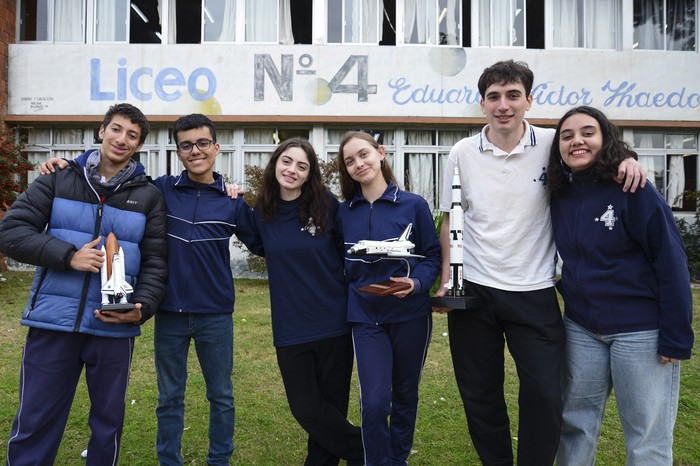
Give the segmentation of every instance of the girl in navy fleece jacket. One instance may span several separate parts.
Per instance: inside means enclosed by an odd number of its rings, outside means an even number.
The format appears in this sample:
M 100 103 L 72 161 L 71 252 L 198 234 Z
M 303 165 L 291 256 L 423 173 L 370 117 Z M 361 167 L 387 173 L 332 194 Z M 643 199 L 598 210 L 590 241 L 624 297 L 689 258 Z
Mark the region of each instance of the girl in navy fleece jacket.
M 551 212 L 555 243 L 563 262 L 562 275 L 558 288 L 564 299 L 567 340 L 564 385 L 563 429 L 556 463 L 569 466 L 594 464 L 598 437 L 608 396 L 614 386 L 622 426 L 625 434 L 628 465 L 672 465 L 673 428 L 678 407 L 680 359 L 689 359 L 693 344 L 691 291 L 684 245 L 668 204 L 652 185 L 633 194 L 625 193 L 613 179 L 622 158 L 636 155 L 619 137 L 617 129 L 599 110 L 585 106 L 572 109 L 559 121 L 551 151 L 548 172 L 548 185 L 552 191 Z
M 339 207 L 337 221 L 347 249 L 361 240 L 396 240 L 410 223 L 413 233 L 409 238 L 415 245 L 414 254 L 424 257 L 412 257 L 405 260 L 385 260 L 377 256 L 355 256 L 346 252 L 345 263 L 348 282 L 348 317 L 352 330 L 361 396 L 362 431 L 366 466 L 405 464 L 412 445 L 417 411 L 419 382 L 431 335 L 432 321 L 429 291 L 440 271 L 441 252 L 430 209 L 426 201 L 419 196 L 399 189 L 385 158 L 384 148 L 366 132 L 352 132 L 345 135 L 339 147 L 338 157 L 341 189 L 345 201 Z M 408 287 L 389 296 L 380 297 L 360 292 L 359 287 L 389 280 L 408 283 Z

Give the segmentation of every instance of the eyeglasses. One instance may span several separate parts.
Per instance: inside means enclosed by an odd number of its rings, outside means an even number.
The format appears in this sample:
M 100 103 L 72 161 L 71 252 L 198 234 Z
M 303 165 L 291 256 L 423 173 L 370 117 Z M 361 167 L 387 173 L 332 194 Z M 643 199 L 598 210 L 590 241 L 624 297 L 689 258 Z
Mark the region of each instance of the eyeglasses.
M 178 144 L 177 147 L 182 153 L 190 153 L 195 145 L 201 150 L 205 150 L 209 148 L 214 141 L 207 139 L 200 139 L 195 142 L 184 141 Z

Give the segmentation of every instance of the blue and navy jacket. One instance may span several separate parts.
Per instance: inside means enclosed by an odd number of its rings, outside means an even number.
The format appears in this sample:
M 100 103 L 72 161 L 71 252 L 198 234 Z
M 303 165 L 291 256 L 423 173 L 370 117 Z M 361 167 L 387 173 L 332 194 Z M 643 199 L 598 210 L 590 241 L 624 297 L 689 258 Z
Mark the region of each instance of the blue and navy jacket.
M 186 169 L 178 176 L 162 176 L 153 181 L 156 187 L 162 192 L 165 199 L 167 214 L 168 261 L 169 277 L 166 294 L 159 307 L 159 311 L 210 314 L 232 313 L 234 308 L 234 286 L 230 263 L 229 240 L 234 234 L 254 253 L 260 243 L 253 234 L 252 211 L 242 198 L 230 199 L 226 193 L 224 180 L 218 173 L 214 173 L 215 182 L 211 184 L 196 183 L 189 179 Z
M 103 237 L 100 248 L 109 233 L 113 231 L 124 252 L 126 280 L 132 284 L 134 291 L 129 297 L 130 302 L 142 304 L 142 322 L 150 317 L 164 293 L 167 274 L 165 228 L 165 208 L 161 194 L 148 182 L 140 163 L 131 178 L 111 190 L 91 184 L 84 169 L 90 150 L 69 163 L 69 168 L 37 178 L 15 202 L 0 225 L 0 250 L 19 261 L 37 266 L 27 305 L 20 323 L 31 327 L 112 337 L 132 337 L 140 334 L 139 327 L 129 323 L 121 324 L 105 323 L 94 317 L 93 310 L 101 308 L 101 273 L 90 273 L 69 269 L 70 260 L 76 251 L 99 236 Z
M 348 321 L 373 324 L 393 323 L 407 321 L 431 313 L 432 309 L 429 302 L 429 292 L 441 270 L 441 250 L 430 209 L 426 201 L 418 195 L 401 190 L 392 182 L 380 198 L 370 204 L 359 191 L 354 198 L 341 204 L 337 216 L 338 227 L 343 236 L 346 250 L 361 240 L 381 240 L 398 239 L 409 223 L 413 224 L 412 233 L 409 239 L 415 244 L 414 254 L 426 257 L 406 259 L 410 265 L 410 277 L 414 282 L 415 288 L 412 294 L 402 299 L 393 296 L 379 297 L 357 291 L 360 287 L 387 280 L 391 277 L 405 277 L 409 271 L 405 260 L 381 259 L 376 256 L 361 256 L 345 255 L 345 267 L 349 284 L 348 297 Z
M 557 287 L 564 299 L 566 316 L 588 331 L 599 334 L 628 333 L 655 329 L 659 330 L 658 353 L 663 356 L 681 359 L 689 359 L 694 339 L 691 323 L 692 317 L 692 299 L 687 259 L 683 242 L 668 204 L 654 187 L 649 185 L 633 194 L 623 192 L 621 185 L 610 181 L 593 182 L 590 170 L 572 174 L 570 183 L 560 196 L 552 196 L 551 211 L 555 242 L 563 262 L 562 275 Z

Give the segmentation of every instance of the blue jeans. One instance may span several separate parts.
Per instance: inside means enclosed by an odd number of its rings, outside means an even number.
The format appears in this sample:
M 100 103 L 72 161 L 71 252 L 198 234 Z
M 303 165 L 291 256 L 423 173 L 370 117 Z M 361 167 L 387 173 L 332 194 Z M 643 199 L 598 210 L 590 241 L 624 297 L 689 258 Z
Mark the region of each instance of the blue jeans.
M 567 335 L 566 360 L 564 374 L 564 403 L 562 436 L 557 456 L 557 464 L 564 466 L 593 465 L 606 402 L 614 386 L 618 408 L 626 443 L 626 464 L 638 466 L 672 466 L 673 431 L 677 412 L 679 393 L 680 363 L 661 364 L 658 353 L 658 330 L 602 335 L 592 334 L 565 317 L 565 326 Z
M 155 317 L 154 337 L 155 361 L 159 394 L 156 412 L 157 418 L 157 436 L 156 447 L 160 465 L 182 465 L 181 442 L 184 426 L 184 400 L 187 377 L 187 361 L 190 342 L 194 340 L 195 348 L 206 386 L 206 397 L 210 403 L 209 422 L 209 448 L 206 460 L 208 465 L 228 465 L 234 449 L 233 441 L 235 414 L 232 379 L 233 361 L 233 327 L 232 314 L 203 314 L 158 312 Z

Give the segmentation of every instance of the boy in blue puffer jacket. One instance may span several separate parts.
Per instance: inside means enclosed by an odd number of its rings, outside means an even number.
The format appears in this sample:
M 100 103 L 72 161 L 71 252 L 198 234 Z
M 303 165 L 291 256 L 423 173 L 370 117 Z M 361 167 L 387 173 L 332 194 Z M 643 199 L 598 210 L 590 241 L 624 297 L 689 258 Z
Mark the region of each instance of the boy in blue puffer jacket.
M 90 150 L 70 163 L 69 168 L 37 179 L 15 202 L 0 225 L 0 251 L 17 260 L 38 266 L 21 323 L 29 327 L 22 360 L 19 391 L 20 403 L 8 441 L 7 463 L 15 465 L 34 464 L 53 464 L 70 410 L 77 383 L 85 365 L 87 386 L 92 404 L 88 421 L 91 429 L 87 465 L 115 464 L 117 460 L 124 417 L 125 403 L 134 338 L 140 334 L 139 325 L 152 315 L 164 293 L 167 275 L 165 230 L 166 216 L 162 195 L 147 181 L 143 165 L 131 159 L 142 145 L 149 131 L 149 124 L 141 111 L 128 103 L 111 106 L 98 132 L 102 142 L 100 149 Z M 124 250 L 126 278 L 134 287 L 130 299 L 136 308 L 126 312 L 101 310 L 101 278 L 99 273 L 106 256 L 100 248 L 109 232 L 114 232 Z

